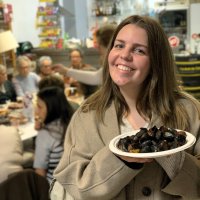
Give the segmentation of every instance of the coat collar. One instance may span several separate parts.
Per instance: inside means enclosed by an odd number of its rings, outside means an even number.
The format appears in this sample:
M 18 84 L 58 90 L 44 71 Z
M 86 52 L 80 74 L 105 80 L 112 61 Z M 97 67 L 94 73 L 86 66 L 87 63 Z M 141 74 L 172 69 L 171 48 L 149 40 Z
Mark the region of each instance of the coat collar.
M 104 142 L 109 141 L 115 137 L 121 134 L 120 131 L 120 124 L 118 124 L 117 114 L 116 111 L 115 107 L 114 102 L 112 102 L 109 108 L 106 110 L 104 119 L 104 123 L 99 123 L 99 127 L 100 133 L 105 133 L 101 135 L 101 136 Z M 154 114 L 153 114 L 152 118 L 147 128 L 149 128 L 156 125 L 158 127 L 160 127 L 162 124 L 158 116 Z M 108 134 L 105 134 L 106 133 Z

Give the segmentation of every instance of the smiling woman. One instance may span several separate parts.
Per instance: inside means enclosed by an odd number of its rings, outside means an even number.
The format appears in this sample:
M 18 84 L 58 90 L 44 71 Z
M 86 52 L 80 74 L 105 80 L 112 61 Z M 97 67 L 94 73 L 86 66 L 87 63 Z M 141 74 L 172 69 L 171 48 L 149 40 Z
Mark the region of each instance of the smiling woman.
M 174 58 L 167 38 L 162 28 L 157 21 L 149 17 L 134 15 L 123 20 L 118 26 L 115 31 L 106 55 L 103 68 L 103 78 L 102 87 L 95 93 L 87 99 L 75 113 L 69 125 L 65 140 L 64 153 L 60 162 L 55 171 L 54 176 L 58 181 L 74 199 L 99 199 L 140 200 L 147 198 L 154 200 L 161 199 L 200 199 L 198 188 L 200 184 L 200 138 L 200 131 L 199 127 L 200 121 L 200 103 L 190 95 L 183 92 L 178 86 L 175 74 L 175 67 Z M 193 147 L 187 151 L 177 151 L 168 156 L 152 158 L 148 157 L 142 158 L 113 154 L 109 149 L 109 144 L 112 139 L 119 135 L 128 133 L 143 127 L 150 128 L 154 126 L 160 127 L 163 125 L 170 128 L 185 130 L 193 134 L 196 138 L 196 142 Z M 187 171 L 192 174 L 189 177 Z M 184 180 L 184 186 L 181 180 Z

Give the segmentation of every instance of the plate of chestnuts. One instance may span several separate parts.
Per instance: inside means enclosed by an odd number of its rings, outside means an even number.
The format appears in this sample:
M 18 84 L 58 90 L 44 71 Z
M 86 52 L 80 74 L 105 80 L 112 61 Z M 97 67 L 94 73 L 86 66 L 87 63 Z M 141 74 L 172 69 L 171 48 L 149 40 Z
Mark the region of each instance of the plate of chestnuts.
M 194 144 L 196 140 L 195 136 L 190 133 L 186 131 L 170 128 L 163 126 L 159 127 L 154 126 L 148 129 L 146 128 L 140 128 L 140 130 L 136 130 L 128 133 L 122 134 L 114 138 L 110 142 L 109 147 L 112 152 L 119 155 L 132 157 L 139 158 L 153 158 L 165 156 L 173 154 L 186 149 L 190 147 Z

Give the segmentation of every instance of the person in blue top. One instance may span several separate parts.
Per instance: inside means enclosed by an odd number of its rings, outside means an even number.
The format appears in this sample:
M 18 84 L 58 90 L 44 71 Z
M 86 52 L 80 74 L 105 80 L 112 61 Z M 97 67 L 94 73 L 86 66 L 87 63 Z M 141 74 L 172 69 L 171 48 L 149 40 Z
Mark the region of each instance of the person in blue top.
M 12 81 L 14 85 L 17 96 L 23 96 L 27 93 L 34 93 L 38 91 L 38 82 L 40 81 L 40 77 L 35 73 L 31 71 L 31 68 L 32 62 L 28 57 L 24 56 L 19 56 L 16 63 L 17 67 L 18 74 L 15 76 L 14 76 Z

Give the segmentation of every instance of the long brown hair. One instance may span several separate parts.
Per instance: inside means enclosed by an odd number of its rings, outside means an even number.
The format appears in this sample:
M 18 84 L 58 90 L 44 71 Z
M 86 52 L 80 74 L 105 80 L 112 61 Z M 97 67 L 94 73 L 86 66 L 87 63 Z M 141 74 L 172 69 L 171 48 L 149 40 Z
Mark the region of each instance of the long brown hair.
M 142 28 L 147 32 L 148 38 L 148 48 L 150 63 L 150 73 L 144 82 L 137 101 L 137 109 L 140 114 L 149 119 L 151 119 L 153 113 L 161 118 L 161 120 L 165 125 L 176 128 L 189 129 L 188 115 L 185 109 L 177 99 L 183 98 L 192 100 L 195 105 L 197 101 L 189 95 L 182 92 L 178 86 L 176 76 L 176 69 L 173 54 L 167 38 L 162 28 L 158 22 L 150 17 L 134 15 L 122 21 L 118 26 L 115 31 L 104 62 L 103 75 L 103 82 L 101 88 L 96 93 L 86 100 L 82 108 L 83 113 L 92 110 L 96 110 L 96 114 L 99 120 L 103 121 L 103 117 L 106 110 L 110 105 L 112 101 L 114 101 L 119 122 L 122 122 L 122 117 L 124 113 L 129 113 L 129 108 L 117 85 L 112 80 L 109 73 L 108 59 L 109 51 L 113 48 L 114 42 L 120 30 L 128 24 L 134 24 Z M 200 108 L 196 109 L 200 112 Z

